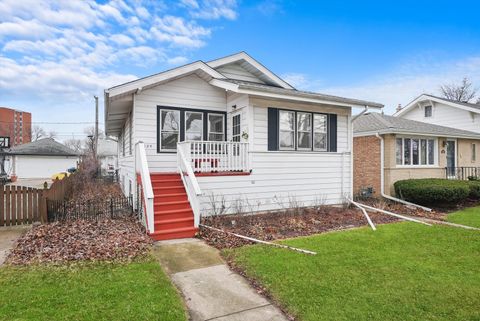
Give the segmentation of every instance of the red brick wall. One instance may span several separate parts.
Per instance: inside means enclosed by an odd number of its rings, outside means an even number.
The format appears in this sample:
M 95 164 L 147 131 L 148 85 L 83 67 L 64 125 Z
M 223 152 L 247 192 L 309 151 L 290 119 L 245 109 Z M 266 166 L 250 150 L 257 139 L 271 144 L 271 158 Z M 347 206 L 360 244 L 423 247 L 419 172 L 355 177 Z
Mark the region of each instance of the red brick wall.
M 363 137 L 354 137 L 353 150 L 353 158 L 354 162 L 353 171 L 353 184 L 354 194 L 358 194 L 363 188 L 373 187 L 374 193 L 376 196 L 380 195 L 381 179 L 381 163 L 380 140 L 374 136 L 367 136 Z
M 12 109 L 8 108 L 0 107 L 0 136 L 10 137 L 10 145 L 14 146 L 30 142 L 31 140 L 31 113 L 19 111 Z

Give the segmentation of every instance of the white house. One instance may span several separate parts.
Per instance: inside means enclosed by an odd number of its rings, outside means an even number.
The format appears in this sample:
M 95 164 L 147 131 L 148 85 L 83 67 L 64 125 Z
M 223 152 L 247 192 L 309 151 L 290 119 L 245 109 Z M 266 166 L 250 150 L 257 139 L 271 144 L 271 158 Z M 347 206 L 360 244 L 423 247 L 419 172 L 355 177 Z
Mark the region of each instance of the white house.
M 76 167 L 79 157 L 76 152 L 64 145 L 56 141 L 52 138 L 44 138 L 36 141 L 16 146 L 4 151 L 6 158 L 6 171 L 9 176 L 15 175 L 19 178 L 43 178 L 50 179 L 53 174 L 60 172 L 65 172 L 68 168 Z
M 476 104 L 455 101 L 427 94 L 422 94 L 404 107 L 395 113 L 394 116 L 433 124 L 443 126 L 461 129 L 480 133 L 480 105 Z
M 427 123 L 480 133 L 480 105 L 476 104 L 455 101 L 427 94 L 422 94 L 400 110 L 395 113 L 394 116 L 412 120 L 421 121 Z M 476 158 L 473 158 L 468 164 L 460 159 L 467 155 L 477 155 L 478 142 L 467 142 L 456 139 L 449 139 L 445 141 L 445 150 L 447 158 L 446 165 L 452 173 L 461 172 L 477 172 L 476 163 Z
M 109 174 L 113 173 L 118 167 L 117 163 L 118 155 L 118 144 L 116 141 L 109 139 L 99 139 L 98 142 L 97 153 L 97 157 L 100 164 L 101 170 L 103 174 Z
M 233 55 L 207 62 L 199 61 L 110 88 L 105 91 L 105 118 L 106 134 L 119 137 L 119 172 L 121 184 L 126 194 L 141 195 L 148 230 L 155 239 L 162 239 L 191 236 L 195 233 L 201 215 L 238 212 L 240 204 L 259 211 L 272 210 L 292 206 L 294 202 L 308 206 L 320 200 L 330 205 L 344 202 L 344 195 L 352 195 L 352 107 L 379 109 L 384 105 L 371 102 L 297 90 L 244 52 Z

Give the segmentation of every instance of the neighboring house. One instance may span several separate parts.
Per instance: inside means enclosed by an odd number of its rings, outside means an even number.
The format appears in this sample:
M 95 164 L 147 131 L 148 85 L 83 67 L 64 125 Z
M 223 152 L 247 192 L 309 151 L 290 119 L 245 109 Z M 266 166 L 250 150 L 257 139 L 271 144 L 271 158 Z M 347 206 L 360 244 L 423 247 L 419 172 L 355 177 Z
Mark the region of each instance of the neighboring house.
M 20 178 L 49 178 L 54 174 L 60 172 L 64 172 L 69 168 L 76 167 L 79 157 L 75 152 L 64 145 L 51 138 L 44 138 L 33 142 L 13 147 L 2 152 L 6 157 L 6 171 L 8 175 Z
M 394 116 L 444 126 L 467 130 L 480 133 L 480 105 L 455 101 L 426 94 L 422 94 L 403 108 L 395 113 Z
M 118 144 L 116 141 L 108 139 L 98 139 L 97 157 L 100 163 L 102 174 L 110 174 L 115 172 L 118 167 L 117 163 L 118 149 Z
M 356 118 L 353 123 L 354 127 L 354 194 L 371 194 L 379 196 L 382 190 L 382 178 L 385 194 L 394 195 L 393 184 L 399 180 L 414 178 L 466 178 L 457 176 L 462 174 L 458 167 L 470 168 L 473 170 L 464 175 L 477 175 L 476 167 L 480 166 L 480 155 L 478 151 L 480 147 L 480 133 L 442 126 L 376 113 L 367 113 Z
M 245 53 L 240 53 L 207 62 L 199 61 L 127 83 L 105 90 L 105 118 L 106 134 L 119 137 L 119 175 L 124 193 L 134 195 L 141 182 L 149 230 L 156 239 L 192 236 L 201 214 L 206 215 L 247 211 L 263 211 L 316 203 L 337 204 L 344 202 L 344 196 L 352 194 L 352 132 L 351 121 L 352 107 L 380 109 L 382 104 L 297 90 Z M 146 200 L 151 182 L 153 182 L 154 200 Z M 184 174 L 180 180 L 179 172 Z

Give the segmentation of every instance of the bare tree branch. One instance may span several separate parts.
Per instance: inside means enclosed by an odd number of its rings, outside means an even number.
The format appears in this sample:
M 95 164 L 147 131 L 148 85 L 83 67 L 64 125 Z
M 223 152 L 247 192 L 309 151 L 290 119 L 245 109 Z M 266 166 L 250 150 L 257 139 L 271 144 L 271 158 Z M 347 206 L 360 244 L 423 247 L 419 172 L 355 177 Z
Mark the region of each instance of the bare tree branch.
M 32 141 L 36 141 L 42 138 L 48 137 L 47 136 L 47 134 L 43 128 L 37 125 L 36 125 L 32 127 L 31 133 L 32 137 Z
M 471 102 L 475 97 L 478 91 L 472 85 L 471 81 L 466 77 L 465 77 L 460 84 L 454 84 L 444 85 L 440 86 L 440 90 L 442 95 L 446 98 L 452 100 L 462 102 Z

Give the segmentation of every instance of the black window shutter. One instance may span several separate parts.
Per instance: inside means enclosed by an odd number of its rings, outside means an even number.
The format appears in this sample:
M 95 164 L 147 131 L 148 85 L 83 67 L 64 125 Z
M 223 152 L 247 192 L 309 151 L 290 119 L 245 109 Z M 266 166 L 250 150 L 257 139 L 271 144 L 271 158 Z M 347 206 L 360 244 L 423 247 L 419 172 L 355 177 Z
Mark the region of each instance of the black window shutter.
M 337 115 L 335 114 L 328 114 L 328 151 L 331 152 L 337 152 Z
M 276 108 L 268 108 L 268 150 L 271 151 L 277 151 L 278 149 L 279 122 L 278 115 L 278 109 Z

